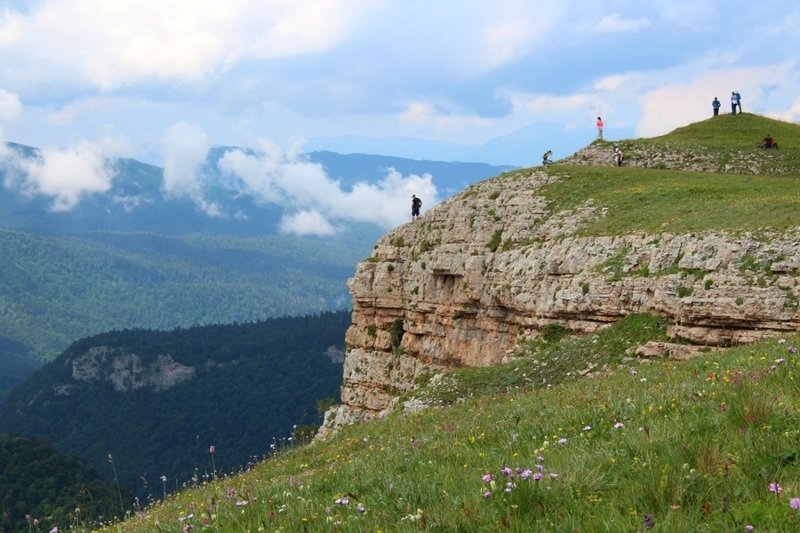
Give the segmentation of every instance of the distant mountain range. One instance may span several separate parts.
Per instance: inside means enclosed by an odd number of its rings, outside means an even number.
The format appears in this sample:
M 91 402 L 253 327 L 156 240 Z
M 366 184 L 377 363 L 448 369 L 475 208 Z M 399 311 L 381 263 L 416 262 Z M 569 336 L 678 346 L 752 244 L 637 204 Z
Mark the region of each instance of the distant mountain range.
M 223 170 L 219 168 L 219 162 L 226 152 L 242 149 L 231 147 L 216 147 L 209 151 L 205 166 L 196 171 L 204 177 L 204 196 L 213 199 L 226 214 L 235 212 L 236 216 L 208 216 L 190 198 L 169 196 L 164 192 L 164 169 L 131 159 L 118 159 L 111 161 L 116 174 L 109 191 L 87 195 L 71 210 L 53 211 L 52 200 L 49 196 L 25 194 L 8 186 L 7 171 L 0 166 L 0 183 L 6 183 L 6 187 L 0 188 L 0 227 L 58 235 L 100 231 L 123 232 L 151 232 L 161 234 L 209 234 L 246 237 L 278 234 L 278 221 L 284 214 L 284 207 L 277 203 L 260 202 L 255 198 L 224 184 Z M 330 178 L 339 180 L 341 188 L 349 188 L 359 183 L 374 183 L 385 177 L 388 169 L 393 169 L 404 175 L 429 173 L 444 197 L 454 194 L 474 182 L 497 175 L 514 167 L 474 163 L 424 161 L 377 155 L 353 154 L 346 155 L 320 151 L 301 155 L 299 160 L 320 164 Z M 38 149 L 9 142 L 10 149 L 26 158 L 37 158 Z M 375 228 L 367 228 L 367 232 L 374 236 Z M 246 153 L 256 153 L 252 150 L 242 150 Z

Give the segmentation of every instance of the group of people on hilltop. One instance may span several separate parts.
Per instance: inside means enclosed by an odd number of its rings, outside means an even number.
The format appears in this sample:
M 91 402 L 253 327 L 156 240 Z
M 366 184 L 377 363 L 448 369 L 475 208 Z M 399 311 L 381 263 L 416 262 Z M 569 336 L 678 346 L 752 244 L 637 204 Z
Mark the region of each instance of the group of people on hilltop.
M 738 113 L 742 113 L 741 100 L 741 94 L 737 91 L 732 91 L 731 96 L 731 114 L 736 116 L 738 108 Z M 712 111 L 714 117 L 718 116 L 721 103 L 715 96 L 712 102 Z

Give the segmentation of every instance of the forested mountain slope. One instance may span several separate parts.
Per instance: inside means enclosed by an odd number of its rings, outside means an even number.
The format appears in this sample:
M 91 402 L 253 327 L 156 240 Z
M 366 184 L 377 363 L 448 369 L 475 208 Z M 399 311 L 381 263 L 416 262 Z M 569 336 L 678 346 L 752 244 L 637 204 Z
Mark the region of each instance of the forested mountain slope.
M 162 495 L 161 475 L 170 480 L 167 488 L 171 493 L 183 485 L 235 470 L 291 442 L 287 438 L 302 436 L 297 427 L 312 424 L 314 430 L 321 420 L 318 402 L 324 403 L 338 396 L 341 382 L 344 334 L 350 315 L 344 311 L 239 324 L 202 326 L 164 331 L 128 329 L 93 336 L 76 342 L 14 390 L 0 410 L 0 430 L 46 440 L 60 450 L 82 458 L 108 480 L 114 480 L 115 469 L 121 483 L 136 493 L 142 502 Z

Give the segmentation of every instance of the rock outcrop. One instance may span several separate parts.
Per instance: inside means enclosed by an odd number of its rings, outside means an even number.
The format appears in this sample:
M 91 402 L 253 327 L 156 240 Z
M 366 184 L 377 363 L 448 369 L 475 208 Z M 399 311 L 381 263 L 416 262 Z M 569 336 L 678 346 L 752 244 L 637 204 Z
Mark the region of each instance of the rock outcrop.
M 669 317 L 671 337 L 697 345 L 723 346 L 750 341 L 800 327 L 798 308 L 798 271 L 800 267 L 800 240 L 797 231 L 779 234 L 645 234 L 593 237 L 578 236 L 575 231 L 587 222 L 606 215 L 590 201 L 571 211 L 553 212 L 539 190 L 558 178 L 533 168 L 529 173 L 509 173 L 473 186 L 429 211 L 421 220 L 403 225 L 380 239 L 371 258 L 361 263 L 349 284 L 353 299 L 352 325 L 347 332 L 341 407 L 327 414 L 323 435 L 337 426 L 375 417 L 392 408 L 398 395 L 413 389 L 418 378 L 437 369 L 498 364 L 508 357 L 520 336 L 535 336 L 539 327 L 556 322 L 577 331 L 591 332 L 629 313 L 650 313 Z
M 76 381 L 109 381 L 117 392 L 130 392 L 147 386 L 158 392 L 166 390 L 194 376 L 195 368 L 177 362 L 168 354 L 159 355 L 151 364 L 144 364 L 141 357 L 137 354 L 101 346 L 91 347 L 86 353 L 72 360 L 72 379 Z M 69 384 L 59 388 L 57 392 L 63 395 L 69 393 Z

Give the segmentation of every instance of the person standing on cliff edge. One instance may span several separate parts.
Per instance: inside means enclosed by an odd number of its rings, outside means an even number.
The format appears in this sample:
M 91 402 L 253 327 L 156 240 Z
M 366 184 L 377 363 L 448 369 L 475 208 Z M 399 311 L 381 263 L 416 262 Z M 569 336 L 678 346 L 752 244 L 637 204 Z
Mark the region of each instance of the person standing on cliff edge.
M 412 203 L 411 207 L 412 213 L 412 221 L 417 220 L 420 216 L 420 210 L 422 203 L 421 199 L 412 194 Z
M 597 130 L 598 137 L 597 138 L 602 140 L 603 138 L 603 130 L 604 124 L 602 119 L 599 115 L 596 122 Z

